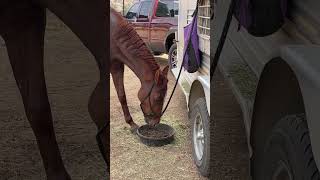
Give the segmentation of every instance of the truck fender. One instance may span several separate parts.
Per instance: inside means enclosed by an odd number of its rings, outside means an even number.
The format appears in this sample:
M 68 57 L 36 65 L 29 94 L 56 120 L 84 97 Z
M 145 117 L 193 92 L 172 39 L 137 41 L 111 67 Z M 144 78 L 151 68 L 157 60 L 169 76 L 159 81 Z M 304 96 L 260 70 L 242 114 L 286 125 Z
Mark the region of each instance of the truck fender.
M 198 76 L 196 80 L 192 83 L 189 93 L 188 104 L 188 108 L 190 108 L 190 104 L 191 105 L 200 97 L 205 97 L 207 106 L 207 109 L 210 116 L 210 81 L 207 79 L 210 77 L 202 76 Z
M 320 137 L 320 113 L 319 109 L 320 105 L 320 65 L 319 61 L 320 53 L 320 46 L 314 46 L 295 45 L 282 47 L 280 51 L 280 57 L 270 60 L 264 67 L 259 79 L 252 117 L 250 133 L 250 144 L 253 149 L 261 149 L 264 141 L 268 133 L 271 129 L 274 123 L 289 114 L 305 113 L 309 129 L 314 158 L 317 166 L 320 167 L 320 142 L 318 138 Z
M 288 46 L 282 49 L 281 54 L 282 58 L 287 60 L 288 64 L 290 64 L 298 79 L 300 86 L 304 102 L 306 116 L 309 129 L 310 133 L 311 143 L 314 155 L 315 161 L 318 167 L 320 167 L 320 130 L 320 113 L 319 109 L 320 105 L 320 64 L 319 60 L 320 54 L 320 46 Z
M 167 31 L 166 38 L 165 37 L 164 42 L 166 53 L 168 53 L 171 46 L 174 42 L 173 43 L 173 39 L 175 39 L 175 32 L 177 32 L 177 27 L 171 27 L 168 32 Z

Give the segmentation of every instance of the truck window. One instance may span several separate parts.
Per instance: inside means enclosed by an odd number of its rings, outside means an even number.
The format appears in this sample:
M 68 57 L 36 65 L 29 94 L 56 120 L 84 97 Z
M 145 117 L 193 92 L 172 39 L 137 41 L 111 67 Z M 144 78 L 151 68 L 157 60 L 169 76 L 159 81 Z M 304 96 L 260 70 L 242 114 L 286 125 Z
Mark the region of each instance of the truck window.
M 144 1 L 146 2 L 142 2 L 139 14 L 139 18 L 148 18 L 149 16 L 150 10 L 152 9 L 151 6 L 152 5 L 151 1 Z
M 179 12 L 179 2 L 178 1 L 174 1 L 174 8 L 173 6 L 174 12 L 174 16 L 178 16 Z
M 158 6 L 156 12 L 156 16 L 159 17 L 175 17 L 175 15 L 178 15 L 178 3 L 177 1 L 169 0 L 162 0 L 158 2 Z
M 137 13 L 139 8 L 139 3 L 135 3 L 129 10 L 126 15 L 126 18 L 129 19 L 134 19 L 132 18 L 137 17 Z

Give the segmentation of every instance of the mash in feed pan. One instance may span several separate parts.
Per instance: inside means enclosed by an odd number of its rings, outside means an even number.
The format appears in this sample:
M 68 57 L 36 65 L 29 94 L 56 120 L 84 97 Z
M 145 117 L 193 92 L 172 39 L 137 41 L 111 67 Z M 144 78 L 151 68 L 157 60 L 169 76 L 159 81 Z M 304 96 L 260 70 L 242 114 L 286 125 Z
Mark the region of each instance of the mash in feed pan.
M 155 126 L 144 125 L 138 128 L 137 133 L 142 143 L 143 143 L 149 146 L 162 146 L 171 143 L 174 139 L 174 129 L 170 126 L 165 124 L 161 124 L 161 123 Z

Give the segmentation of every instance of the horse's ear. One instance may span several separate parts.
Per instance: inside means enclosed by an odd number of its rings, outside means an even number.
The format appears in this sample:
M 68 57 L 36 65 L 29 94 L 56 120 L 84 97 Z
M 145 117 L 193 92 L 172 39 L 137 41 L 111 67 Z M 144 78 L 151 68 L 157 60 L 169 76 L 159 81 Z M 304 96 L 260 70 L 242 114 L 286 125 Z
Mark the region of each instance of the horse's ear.
M 162 74 L 166 77 L 167 77 L 169 69 L 169 65 L 168 65 L 162 70 Z
M 156 84 L 159 84 L 160 82 L 160 77 L 161 71 L 162 70 L 158 69 L 155 74 L 155 78 L 154 79 Z

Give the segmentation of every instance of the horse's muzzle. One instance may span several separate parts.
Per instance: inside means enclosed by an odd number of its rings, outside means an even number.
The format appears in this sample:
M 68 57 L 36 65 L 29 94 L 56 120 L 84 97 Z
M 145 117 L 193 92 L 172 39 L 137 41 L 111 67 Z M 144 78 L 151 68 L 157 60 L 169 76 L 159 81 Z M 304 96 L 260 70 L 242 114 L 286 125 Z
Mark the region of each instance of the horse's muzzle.
M 160 121 L 160 117 L 154 118 L 149 118 L 145 117 L 145 121 L 148 125 L 153 126 L 157 125 L 157 123 L 158 125 Z

